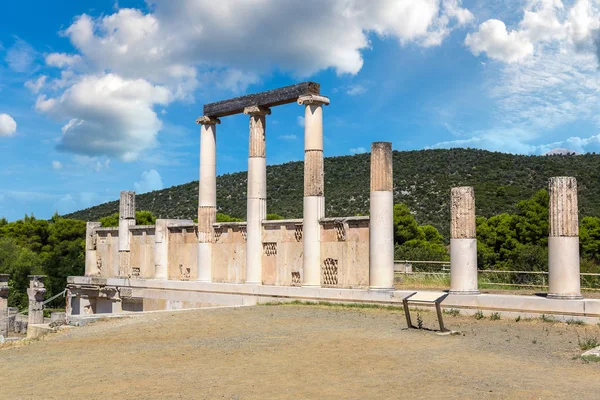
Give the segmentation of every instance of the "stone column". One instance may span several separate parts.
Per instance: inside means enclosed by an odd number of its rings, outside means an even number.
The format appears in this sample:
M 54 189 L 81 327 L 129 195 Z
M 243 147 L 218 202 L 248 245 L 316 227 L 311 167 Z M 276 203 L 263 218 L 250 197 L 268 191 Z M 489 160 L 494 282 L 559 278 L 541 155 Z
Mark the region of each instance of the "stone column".
M 250 116 L 249 135 L 249 150 L 247 188 L 247 232 L 246 255 L 246 284 L 262 284 L 262 258 L 263 254 L 262 243 L 262 223 L 266 218 L 266 198 L 267 194 L 266 169 L 266 115 L 270 115 L 270 109 L 261 107 L 253 106 L 244 108 L 244 113 Z
M 324 177 L 323 144 L 323 106 L 331 103 L 327 97 L 315 95 L 301 96 L 298 100 L 298 104 L 305 106 L 305 119 L 304 142 L 305 146 L 304 169 L 303 229 L 303 286 L 321 286 L 321 263 L 320 240 L 321 232 L 320 219 L 325 216 Z
M 577 183 L 575 177 L 551 177 L 549 181 L 549 217 L 550 221 L 548 245 L 548 253 L 549 291 L 547 298 L 566 299 L 581 299 L 580 286 L 580 262 L 578 228 L 578 212 Z
M 168 220 L 164 219 L 157 219 L 155 225 L 155 273 L 154 278 L 157 279 L 168 280 Z
M 197 280 L 203 282 L 212 282 L 212 248 L 214 240 L 214 236 L 213 225 L 216 221 L 216 125 L 220 123 L 220 119 L 204 116 L 197 119 L 196 123 L 201 125 L 200 142 L 200 168 L 199 191 L 198 216 L 198 255 Z
M 9 315 L 8 310 L 8 301 L 9 289 L 8 282 L 10 275 L 6 274 L 0 274 L 0 336 L 3 336 L 5 339 L 8 335 L 8 319 Z
M 129 227 L 135 226 L 135 192 L 131 191 L 120 191 L 119 218 L 119 245 L 118 249 L 119 253 L 119 276 L 130 276 L 131 274 L 130 239 Z
M 46 291 L 44 284 L 45 275 L 29 275 L 30 282 L 27 291 L 29 300 L 28 313 L 28 325 L 37 324 L 44 324 L 43 307 L 44 296 Z
M 450 228 L 451 232 L 450 246 L 451 268 L 451 274 L 450 293 L 467 295 L 478 294 L 477 250 L 474 191 L 473 187 L 455 187 L 451 189 L 451 200 L 450 204 L 451 222 Z
M 96 246 L 94 234 L 94 229 L 101 227 L 101 222 L 86 222 L 86 239 L 85 262 L 85 276 L 94 276 L 99 275 L 97 260 Z
M 391 142 L 373 142 L 371 149 L 370 197 L 369 238 L 369 283 L 370 289 L 394 289 L 394 243 L 393 212 L 393 173 L 392 146 Z

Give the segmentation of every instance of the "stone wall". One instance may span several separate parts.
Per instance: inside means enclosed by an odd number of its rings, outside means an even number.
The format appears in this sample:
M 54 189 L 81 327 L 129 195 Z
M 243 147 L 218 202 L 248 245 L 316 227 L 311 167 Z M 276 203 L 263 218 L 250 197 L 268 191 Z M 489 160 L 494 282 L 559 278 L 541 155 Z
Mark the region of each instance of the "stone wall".
M 368 287 L 369 271 L 369 217 L 350 217 L 346 218 L 325 218 L 321 220 L 321 280 L 323 286 L 349 288 Z M 300 286 L 303 280 L 303 234 L 302 219 L 296 220 L 264 221 L 262 241 L 263 261 L 263 285 Z M 222 283 L 244 283 L 246 278 L 246 223 L 214 223 L 214 236 L 212 281 Z M 178 223 L 168 224 L 168 280 L 194 281 L 197 277 L 198 248 L 197 224 Z M 155 226 L 133 226 L 129 228 L 131 248 L 131 278 L 154 279 L 156 261 Z M 118 277 L 119 256 L 118 251 L 118 228 L 104 228 L 98 227 L 93 230 L 93 248 L 87 250 L 87 256 L 96 260 L 99 273 L 94 276 L 109 277 Z

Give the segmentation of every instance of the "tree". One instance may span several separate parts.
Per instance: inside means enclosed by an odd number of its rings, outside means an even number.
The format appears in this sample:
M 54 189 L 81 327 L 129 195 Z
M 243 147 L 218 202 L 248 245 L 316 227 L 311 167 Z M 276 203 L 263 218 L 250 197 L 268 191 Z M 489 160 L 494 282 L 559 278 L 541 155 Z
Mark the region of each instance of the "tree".
M 286 219 L 282 216 L 278 214 L 273 213 L 269 213 L 266 215 L 266 219 L 269 220 L 283 220 Z

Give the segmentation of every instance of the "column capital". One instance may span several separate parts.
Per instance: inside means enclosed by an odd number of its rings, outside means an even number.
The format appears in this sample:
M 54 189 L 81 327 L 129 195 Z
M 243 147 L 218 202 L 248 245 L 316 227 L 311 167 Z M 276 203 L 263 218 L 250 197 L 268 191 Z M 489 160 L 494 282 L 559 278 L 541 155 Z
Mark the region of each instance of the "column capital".
M 203 125 L 213 125 L 220 124 L 220 119 L 214 117 L 206 116 L 202 116 L 198 118 L 197 117 L 196 124 Z
M 243 112 L 247 115 L 256 116 L 263 116 L 272 114 L 270 108 L 254 105 L 256 106 L 253 106 L 245 107 Z
M 300 105 L 329 105 L 330 101 L 328 97 L 317 95 L 307 95 L 303 96 L 300 96 L 296 102 Z

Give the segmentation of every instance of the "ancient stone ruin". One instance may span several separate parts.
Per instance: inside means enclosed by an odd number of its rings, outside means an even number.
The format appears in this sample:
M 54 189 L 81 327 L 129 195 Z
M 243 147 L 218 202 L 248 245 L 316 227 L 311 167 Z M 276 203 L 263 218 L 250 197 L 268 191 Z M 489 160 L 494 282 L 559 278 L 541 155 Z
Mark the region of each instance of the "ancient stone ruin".
M 323 155 L 323 113 L 330 100 L 321 94 L 318 83 L 306 82 L 300 84 L 205 105 L 203 116 L 196 121 L 200 126 L 200 167 L 198 223 L 187 220 L 158 219 L 153 226 L 135 226 L 135 193 L 121 192 L 119 228 L 103 227 L 97 222 L 87 223 L 85 276 L 68 278 L 68 312 L 71 316 L 202 307 L 212 305 L 244 305 L 270 301 L 295 299 L 398 304 L 410 291 L 394 290 L 393 190 L 392 145 L 387 142 L 373 142 L 371 154 L 370 217 L 328 218 L 325 214 Z M 505 312 L 551 313 L 595 317 L 600 316 L 600 301 L 580 298 L 576 181 L 569 176 L 550 179 L 549 296 L 485 295 L 479 293 L 477 281 L 477 242 L 475 232 L 475 194 L 472 187 L 454 187 L 449 194 L 451 214 L 451 277 L 450 294 L 444 302 L 444 306 L 467 310 L 501 310 Z M 295 102 L 304 107 L 304 194 L 302 219 L 267 221 L 266 120 L 276 106 Z M 249 137 L 247 199 L 247 222 L 216 223 L 216 135 L 220 118 L 239 113 L 249 115 Z

